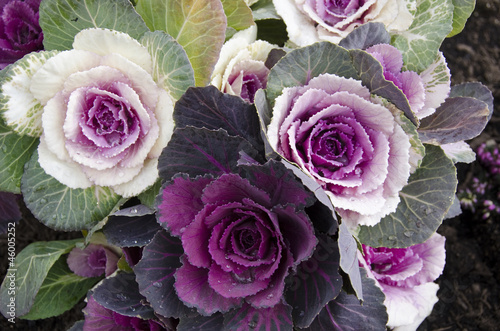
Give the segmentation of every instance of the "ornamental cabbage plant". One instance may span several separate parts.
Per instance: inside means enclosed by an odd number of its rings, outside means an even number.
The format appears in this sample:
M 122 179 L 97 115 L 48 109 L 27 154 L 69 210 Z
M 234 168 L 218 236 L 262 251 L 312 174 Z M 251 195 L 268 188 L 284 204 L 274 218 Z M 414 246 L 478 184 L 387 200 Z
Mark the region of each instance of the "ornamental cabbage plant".
M 329 74 L 324 74 L 310 80 L 305 86 L 285 88 L 280 96 L 276 98 L 272 119 L 268 127 L 269 142 L 275 151 L 288 160 L 296 164 L 307 174 L 316 180 L 326 192 L 343 218 L 352 227 L 359 225 L 373 225 L 379 222 L 380 218 L 394 211 L 399 201 L 398 192 L 406 185 L 410 171 L 410 144 L 408 136 L 396 121 L 392 112 L 372 98 L 369 90 L 358 81 Z
M 383 23 L 389 32 L 406 31 L 412 23 L 416 2 L 409 0 L 369 0 L 365 1 L 299 0 L 272 0 L 277 12 L 285 22 L 290 41 L 299 46 L 305 46 L 320 41 L 328 41 L 337 43 L 360 25 L 370 22 L 378 22 Z
M 38 13 L 41 0 L 30 0 L 26 1 L 14 0 L 2 0 L 0 3 L 0 70 L 21 58 L 28 53 L 35 51 L 43 50 L 43 33 L 39 24 L 39 15 Z
M 106 29 L 85 29 L 75 36 L 72 50 L 57 52 L 45 52 L 42 57 L 27 57 L 19 64 L 24 70 L 16 71 L 15 67 L 10 71 L 11 79 L 7 79 L 1 87 L 5 100 L 6 108 L 3 113 L 6 123 L 19 133 L 39 137 L 38 161 L 45 172 L 70 188 L 84 189 L 95 185 L 112 188 L 114 192 L 125 197 L 137 195 L 153 184 L 158 177 L 156 166 L 159 154 L 168 141 L 173 129 L 172 117 L 173 101 L 168 92 L 157 84 L 152 76 L 152 58 L 146 47 L 125 33 Z
M 375 248 L 365 245 L 359 255 L 362 266 L 366 269 L 369 276 L 374 279 L 385 295 L 385 303 L 389 315 L 388 326 L 397 330 L 415 330 L 431 312 L 434 305 L 438 300 L 437 293 L 439 286 L 433 282 L 441 275 L 445 264 L 445 238 L 436 233 L 423 243 L 405 248 Z

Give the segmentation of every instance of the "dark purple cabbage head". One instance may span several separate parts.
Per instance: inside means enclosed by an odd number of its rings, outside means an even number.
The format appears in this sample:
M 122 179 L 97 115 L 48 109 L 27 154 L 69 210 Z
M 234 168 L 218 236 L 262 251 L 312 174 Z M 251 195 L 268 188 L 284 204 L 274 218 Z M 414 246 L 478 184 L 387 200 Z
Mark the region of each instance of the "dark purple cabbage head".
M 91 295 L 89 295 L 87 305 L 83 310 L 85 317 L 83 328 L 84 331 L 155 331 L 166 330 L 163 326 L 156 321 L 152 320 L 145 320 L 135 317 L 131 317 L 119 314 L 98 304 Z
M 218 311 L 225 312 L 246 302 L 257 308 L 272 307 L 282 302 L 286 276 L 301 262 L 310 257 L 317 242 L 312 224 L 305 212 L 306 201 L 310 201 L 311 197 L 300 184 L 300 187 L 290 181 L 267 174 L 258 173 L 248 179 L 236 174 L 225 174 L 215 178 L 209 175 L 192 179 L 186 176 L 178 176 L 165 186 L 162 193 L 162 201 L 159 206 L 159 222 L 169 230 L 172 234 L 181 238 L 184 255 L 181 259 L 183 264 L 175 273 L 175 286 L 179 298 L 189 307 L 196 307 L 203 314 L 211 314 Z
M 38 51 L 43 49 L 43 34 L 39 24 L 39 8 L 41 0 L 0 0 L 0 69 L 4 68 L 9 64 L 13 63 L 27 54 L 34 51 Z
M 83 249 L 76 247 L 70 252 L 67 261 L 69 268 L 76 274 L 83 277 L 97 277 L 104 274 L 107 276 L 111 275 L 117 268 L 117 263 L 119 258 L 117 254 L 110 249 L 101 245 L 94 244 L 90 244 Z

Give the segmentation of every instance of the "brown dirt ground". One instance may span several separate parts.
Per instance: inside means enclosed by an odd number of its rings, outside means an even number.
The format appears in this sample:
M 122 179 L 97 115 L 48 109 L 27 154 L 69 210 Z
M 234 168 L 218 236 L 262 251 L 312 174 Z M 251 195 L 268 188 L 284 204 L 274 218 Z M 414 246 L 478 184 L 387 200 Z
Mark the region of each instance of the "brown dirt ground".
M 443 274 L 438 280 L 440 287 L 438 294 L 440 301 L 436 304 L 432 313 L 420 326 L 419 331 L 471 330 L 497 330 L 500 319 L 500 226 L 500 218 L 496 216 L 485 220 L 465 210 L 462 215 L 444 222 L 438 232 L 446 236 L 447 262 Z M 445 41 L 442 48 L 451 70 L 453 84 L 470 81 L 479 81 L 489 87 L 495 98 L 495 112 L 484 133 L 469 143 L 474 147 L 489 139 L 494 139 L 498 146 L 500 139 L 500 0 L 477 0 L 476 9 L 462 33 Z M 84 306 L 83 301 L 73 309 L 57 317 L 36 321 L 16 320 L 16 324 L 12 324 L 2 317 L 0 321 L 0 330 L 6 330 L 55 331 L 68 329 L 74 322 L 83 318 L 81 310 Z M 64 233 L 53 231 L 38 222 L 27 213 L 16 229 L 17 236 L 16 240 L 18 252 L 32 241 L 59 240 L 79 237 L 80 233 Z M 464 187 L 470 184 L 471 176 L 480 170 L 477 165 L 460 165 L 458 169 L 460 182 L 459 187 Z M 0 238 L 0 256 L 5 260 L 7 245 L 6 238 L 3 234 Z M 0 279 L 4 277 L 6 270 L 6 261 L 0 261 Z

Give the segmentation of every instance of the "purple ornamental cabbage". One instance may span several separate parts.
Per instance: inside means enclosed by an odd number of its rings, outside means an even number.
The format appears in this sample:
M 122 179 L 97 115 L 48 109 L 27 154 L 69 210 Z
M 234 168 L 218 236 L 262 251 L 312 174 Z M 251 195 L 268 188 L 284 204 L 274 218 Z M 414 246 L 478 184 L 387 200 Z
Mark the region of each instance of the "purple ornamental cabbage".
M 434 305 L 438 300 L 436 294 L 439 286 L 432 282 L 440 276 L 445 266 L 445 237 L 436 233 L 429 239 L 423 243 L 405 248 L 372 248 L 363 244 L 363 255 L 359 254 L 360 264 L 366 269 L 369 276 L 375 280 L 386 296 L 384 303 L 387 308 L 389 317 L 388 326 L 397 330 L 415 330 L 420 324 L 431 312 Z
M 271 183 L 263 177 L 257 177 L 252 183 L 236 174 L 225 174 L 217 178 L 208 175 L 191 179 L 184 176 L 177 176 L 163 190 L 162 201 L 159 207 L 159 222 L 166 226 L 173 235 L 181 238 L 184 254 L 181 259 L 183 264 L 175 273 L 175 289 L 180 299 L 189 307 L 197 307 L 201 314 L 208 315 L 217 312 L 225 312 L 246 302 L 258 309 L 276 306 L 282 301 L 285 287 L 285 276 L 302 261 L 310 257 L 317 243 L 312 224 L 303 209 L 310 196 L 303 188 L 297 188 L 292 191 L 274 191 L 287 186 L 281 180 Z
M 119 258 L 117 254 L 112 251 L 112 250 L 101 245 L 94 244 L 90 244 L 83 249 L 76 247 L 69 253 L 67 261 L 69 268 L 77 275 L 84 277 L 97 277 L 104 274 L 107 276 L 111 275 L 117 268 L 117 263 Z
M 394 211 L 399 203 L 399 191 L 406 185 L 410 172 L 410 143 L 408 137 L 396 120 L 390 109 L 379 104 L 371 98 L 370 91 L 358 81 L 329 74 L 324 74 L 310 80 L 307 85 L 288 88 L 276 99 L 271 122 L 268 127 L 269 141 L 274 150 L 286 159 L 296 164 L 307 174 L 318 182 L 329 196 L 338 212 L 351 228 L 361 225 L 376 225 L 382 217 Z
M 85 317 L 83 328 L 84 331 L 154 331 L 167 330 L 160 324 L 153 320 L 145 320 L 135 317 L 131 317 L 119 314 L 111 310 L 104 307 L 97 303 L 91 295 L 89 295 L 87 305 L 83 310 Z
M 41 0 L 28 0 L 24 1 L 16 0 L 0 0 L 0 70 L 21 58 L 26 54 L 43 49 L 43 34 L 39 24 L 39 14 L 38 12 Z

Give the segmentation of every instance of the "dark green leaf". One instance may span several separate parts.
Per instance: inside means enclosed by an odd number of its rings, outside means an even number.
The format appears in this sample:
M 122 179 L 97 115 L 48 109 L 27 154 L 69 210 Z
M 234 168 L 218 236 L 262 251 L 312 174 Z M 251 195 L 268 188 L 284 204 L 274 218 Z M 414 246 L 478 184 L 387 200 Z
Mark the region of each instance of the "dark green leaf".
M 355 29 L 339 42 L 339 46 L 343 47 L 347 49 L 358 49 L 363 50 L 377 44 L 389 44 L 391 39 L 389 34 L 386 29 L 384 23 L 378 23 L 370 22 L 360 26 Z
M 477 99 L 482 101 L 486 103 L 490 112 L 488 119 L 491 119 L 494 109 L 494 99 L 491 91 L 485 86 L 479 82 L 466 82 L 451 87 L 451 89 L 449 97 L 469 97 Z

